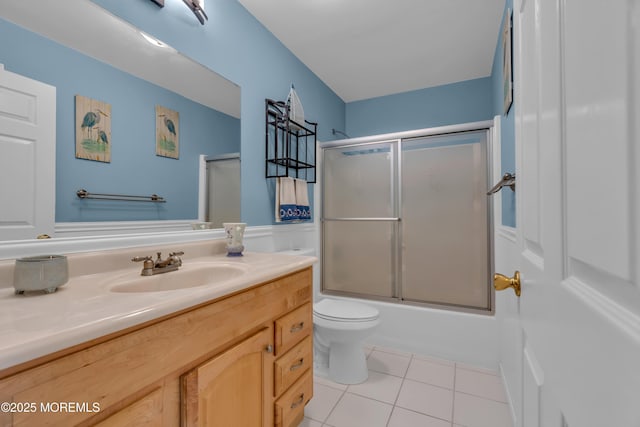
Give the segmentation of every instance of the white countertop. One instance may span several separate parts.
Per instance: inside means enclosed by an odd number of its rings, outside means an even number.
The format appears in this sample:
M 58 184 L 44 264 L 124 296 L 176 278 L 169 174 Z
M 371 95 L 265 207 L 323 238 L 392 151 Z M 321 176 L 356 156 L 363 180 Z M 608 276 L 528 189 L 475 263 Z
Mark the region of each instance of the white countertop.
M 222 254 L 185 260 L 183 266 L 188 267 L 189 263 L 216 262 L 236 265 L 246 271 L 243 275 L 231 278 L 222 283 L 212 286 L 208 285 L 160 292 L 135 292 L 123 293 L 110 291 L 114 277 L 139 277 L 142 264 L 132 264 L 125 269 L 73 277 L 53 294 L 35 293 L 15 296 L 13 288 L 0 288 L 0 370 L 136 325 L 191 307 L 308 267 L 318 260 L 314 257 L 285 255 L 274 253 L 257 253 L 245 252 L 244 257 L 227 257 Z M 163 274 L 169 277 L 173 272 Z

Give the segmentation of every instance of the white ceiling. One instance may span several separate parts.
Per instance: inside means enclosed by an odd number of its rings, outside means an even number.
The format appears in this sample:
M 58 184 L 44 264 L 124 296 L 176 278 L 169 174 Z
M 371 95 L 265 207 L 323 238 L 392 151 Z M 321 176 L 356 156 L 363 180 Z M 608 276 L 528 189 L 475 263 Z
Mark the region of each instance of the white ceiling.
M 346 102 L 403 92 L 489 76 L 491 71 L 505 0 L 238 0 L 253 15 L 308 67 Z

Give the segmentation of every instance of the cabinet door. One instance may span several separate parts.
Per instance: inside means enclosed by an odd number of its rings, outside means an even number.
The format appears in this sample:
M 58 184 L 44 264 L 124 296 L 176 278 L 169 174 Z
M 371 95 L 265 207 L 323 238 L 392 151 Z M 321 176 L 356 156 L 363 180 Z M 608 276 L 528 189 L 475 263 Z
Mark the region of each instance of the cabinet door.
M 162 388 L 158 388 L 135 402 L 110 416 L 101 422 L 95 425 L 95 427 L 130 427 L 157 426 L 162 424 L 163 402 Z
M 184 375 L 182 379 L 182 426 L 201 426 L 265 427 L 273 424 L 271 395 L 273 371 L 273 328 L 267 327 Z

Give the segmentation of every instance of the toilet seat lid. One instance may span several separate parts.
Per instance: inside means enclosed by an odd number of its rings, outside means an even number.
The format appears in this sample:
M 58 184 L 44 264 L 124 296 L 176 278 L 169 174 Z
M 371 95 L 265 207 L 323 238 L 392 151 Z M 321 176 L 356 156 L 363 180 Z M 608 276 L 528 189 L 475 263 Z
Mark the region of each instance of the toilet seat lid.
M 376 308 L 363 304 L 355 302 L 329 299 L 324 299 L 314 305 L 313 308 L 314 314 L 322 318 L 329 320 L 350 321 L 354 322 L 359 321 L 368 321 L 377 319 L 379 314 L 378 310 Z

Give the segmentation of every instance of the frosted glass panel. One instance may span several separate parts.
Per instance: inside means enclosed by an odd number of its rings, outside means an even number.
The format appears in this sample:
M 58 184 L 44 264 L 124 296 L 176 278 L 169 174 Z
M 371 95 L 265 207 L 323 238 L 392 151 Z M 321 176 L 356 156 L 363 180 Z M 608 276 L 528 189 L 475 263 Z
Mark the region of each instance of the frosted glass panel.
M 240 210 L 241 205 L 240 196 L 240 158 L 231 159 L 211 161 L 207 162 L 207 197 L 208 201 L 207 210 L 207 221 L 212 222 L 213 228 L 222 228 L 224 222 L 239 222 L 241 217 Z
M 440 304 L 486 310 L 491 308 L 489 249 L 490 238 L 488 216 L 486 131 L 475 131 L 404 140 L 345 147 L 324 148 L 323 165 L 323 290 L 405 301 Z
M 324 194 L 323 203 L 323 213 L 325 218 L 338 218 L 391 217 L 395 216 L 394 209 L 395 204 L 393 198 L 394 154 L 395 146 L 386 143 L 349 147 L 333 148 L 324 150 L 323 171 Z
M 395 251 L 394 229 L 396 228 L 396 222 L 371 221 L 326 221 L 324 225 L 323 258 L 323 290 L 339 291 L 386 297 L 392 296 L 394 285 L 393 255 Z
M 421 139 L 403 143 L 402 160 L 402 240 L 403 280 L 402 295 L 404 299 L 456 305 L 486 309 L 490 308 L 490 299 L 488 255 L 487 185 L 486 156 L 484 134 L 474 134 Z

